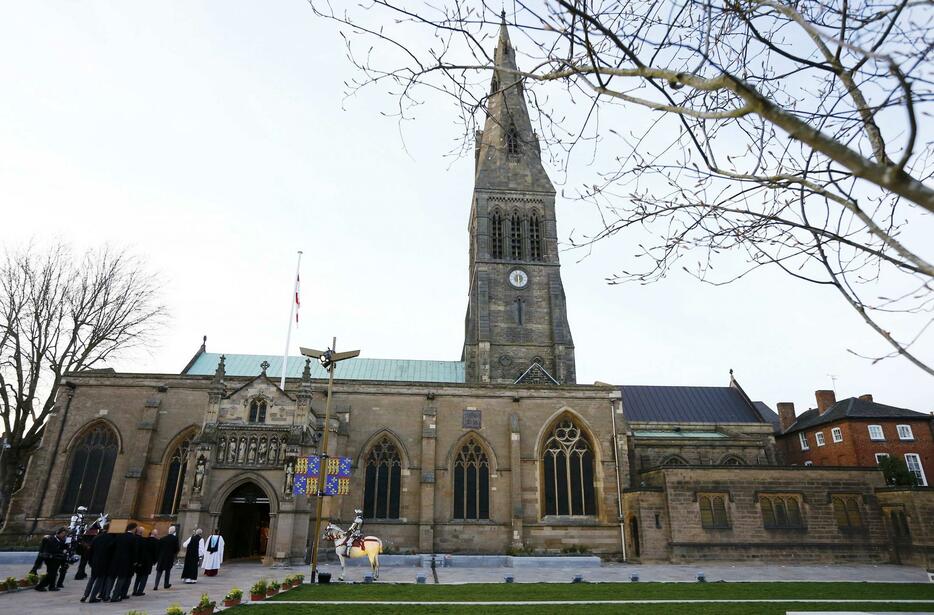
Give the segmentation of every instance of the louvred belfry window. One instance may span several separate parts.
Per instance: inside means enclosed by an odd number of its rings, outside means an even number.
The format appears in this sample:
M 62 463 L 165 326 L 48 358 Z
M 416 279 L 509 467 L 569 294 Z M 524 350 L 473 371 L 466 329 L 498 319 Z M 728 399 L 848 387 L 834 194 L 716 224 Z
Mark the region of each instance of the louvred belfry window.
M 533 261 L 539 261 L 543 260 L 541 221 L 537 214 L 533 214 L 529 220 L 529 258 Z
M 401 475 L 401 458 L 395 444 L 388 438 L 384 437 L 372 447 L 366 457 L 363 516 L 370 519 L 398 519 L 400 515 Z
M 490 473 L 488 458 L 482 447 L 475 439 L 471 438 L 467 443 L 462 446 L 454 462 L 453 483 L 454 495 L 454 511 L 453 518 L 461 520 L 476 520 L 489 519 L 489 497 L 490 487 L 489 483 Z
M 511 218 L 510 225 L 510 255 L 513 260 L 522 260 L 523 256 L 522 219 L 518 212 L 514 212 Z
M 504 247 L 505 243 L 504 228 L 504 221 L 502 215 L 499 211 L 495 211 L 491 217 L 491 242 L 490 247 L 491 257 L 495 259 L 500 259 L 504 258 Z
M 543 473 L 544 515 L 591 516 L 596 514 L 596 501 L 594 479 L 595 464 L 591 445 L 580 429 L 569 417 L 558 422 L 545 442 L 542 458 Z
M 511 156 L 518 156 L 520 153 L 520 141 L 518 132 L 515 126 L 511 125 L 506 133 L 506 146 L 507 154 Z
M 193 438 L 189 437 L 176 447 L 170 459 L 164 486 L 160 513 L 166 515 L 173 515 L 177 513 L 185 478 L 188 455 Z
M 61 513 L 72 513 L 80 506 L 87 506 L 89 514 L 105 512 L 106 502 L 109 491 L 114 465 L 118 451 L 118 443 L 116 435 L 108 426 L 101 424 L 88 431 L 74 447 L 68 478 L 60 507 Z

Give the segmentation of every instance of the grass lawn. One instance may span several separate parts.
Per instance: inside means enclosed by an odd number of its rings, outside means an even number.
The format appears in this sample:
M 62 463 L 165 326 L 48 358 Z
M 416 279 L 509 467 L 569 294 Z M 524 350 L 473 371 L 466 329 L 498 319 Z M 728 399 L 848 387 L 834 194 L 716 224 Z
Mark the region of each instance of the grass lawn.
M 507 615 L 543 615 L 572 609 L 592 613 L 625 613 L 635 615 L 745 615 L 750 614 L 783 615 L 788 611 L 805 610 L 934 611 L 934 584 L 830 583 L 718 583 L 692 583 L 507 584 L 427 585 L 396 584 L 304 586 L 280 595 L 270 600 L 353 600 L 363 603 L 369 600 L 456 601 L 610 600 L 633 599 L 832 599 L 833 603 L 761 603 L 733 604 L 728 603 L 589 605 L 496 606 L 452 605 L 335 605 L 326 607 L 329 615 L 342 615 L 363 612 L 375 615 L 403 614 L 420 615 L 432 613 L 476 614 L 481 607 L 483 612 Z M 321 613 L 321 605 L 288 605 L 251 607 L 255 615 L 276 615 Z M 864 599 L 880 600 L 895 599 L 930 600 L 930 604 L 860 603 Z

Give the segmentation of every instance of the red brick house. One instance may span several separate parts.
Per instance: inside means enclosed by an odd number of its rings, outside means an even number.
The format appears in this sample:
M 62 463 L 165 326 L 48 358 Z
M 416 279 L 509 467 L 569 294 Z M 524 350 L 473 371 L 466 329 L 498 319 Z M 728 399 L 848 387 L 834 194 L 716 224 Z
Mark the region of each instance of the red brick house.
M 928 486 L 934 479 L 934 434 L 931 415 L 878 403 L 869 395 L 848 398 L 837 402 L 833 391 L 816 391 L 817 407 L 796 416 L 793 403 L 778 403 L 781 433 L 776 438 L 788 464 L 795 465 L 874 467 L 882 456 L 897 456 L 904 460 L 909 469 L 919 478 L 919 485 Z

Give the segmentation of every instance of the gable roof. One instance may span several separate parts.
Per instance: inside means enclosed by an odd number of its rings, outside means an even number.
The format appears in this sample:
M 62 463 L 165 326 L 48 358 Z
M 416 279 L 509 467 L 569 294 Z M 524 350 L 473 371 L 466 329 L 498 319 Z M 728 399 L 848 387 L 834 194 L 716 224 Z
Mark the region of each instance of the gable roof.
M 811 409 L 799 415 L 796 420 L 784 433 L 789 433 L 848 418 L 853 419 L 891 419 L 900 418 L 920 420 L 930 420 L 931 416 L 923 413 L 860 399 L 855 397 L 851 397 L 837 402 L 829 407 L 825 413 L 821 415 L 817 409 Z
M 733 387 L 659 386 L 625 385 L 620 387 L 624 415 L 629 421 L 660 422 L 731 423 L 757 423 L 772 422 L 762 416 L 755 406 L 751 404 L 737 388 Z
M 363 358 L 358 357 L 342 361 L 335 373 L 335 380 L 366 380 L 412 382 L 465 383 L 464 363 L 460 361 L 436 361 Z M 226 377 L 256 376 L 262 371 L 260 365 L 263 361 L 268 362 L 267 374 L 270 379 L 281 378 L 283 362 L 283 356 L 244 354 L 226 354 L 225 359 Z M 202 352 L 183 370 L 182 375 L 213 375 L 222 354 Z M 305 356 L 287 357 L 286 376 L 290 378 L 301 378 L 305 362 Z M 317 361 L 311 361 L 311 377 L 315 379 L 327 379 L 327 373 Z

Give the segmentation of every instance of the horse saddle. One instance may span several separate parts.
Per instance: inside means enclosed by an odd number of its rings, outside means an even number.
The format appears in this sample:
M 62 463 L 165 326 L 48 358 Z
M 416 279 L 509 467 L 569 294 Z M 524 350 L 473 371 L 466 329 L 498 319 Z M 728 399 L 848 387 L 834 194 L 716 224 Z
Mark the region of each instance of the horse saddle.
M 365 549 L 365 540 L 363 536 L 359 536 L 354 539 L 351 544 L 351 547 L 362 549 L 360 550 Z

